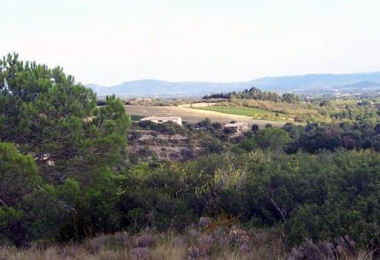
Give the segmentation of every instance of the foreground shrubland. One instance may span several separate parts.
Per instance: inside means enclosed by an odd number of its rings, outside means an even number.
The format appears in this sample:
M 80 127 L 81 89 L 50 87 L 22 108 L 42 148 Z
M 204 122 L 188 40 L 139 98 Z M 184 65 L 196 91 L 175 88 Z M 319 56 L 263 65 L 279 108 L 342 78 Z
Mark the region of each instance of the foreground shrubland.
M 320 241 L 328 241 L 332 252 L 339 252 L 339 244 L 344 242 L 348 251 L 353 254 L 362 250 L 376 253 L 379 246 L 379 228 L 378 224 L 380 191 L 379 179 L 380 155 L 372 151 L 338 151 L 334 153 L 325 152 L 313 155 L 301 153 L 289 155 L 258 150 L 240 155 L 228 154 L 208 156 L 182 163 L 142 163 L 132 166 L 122 174 L 104 174 L 98 177 L 95 185 L 81 190 L 76 180 L 69 179 L 55 190 L 35 191 L 35 199 L 25 198 L 19 209 L 21 215 L 8 215 L 11 211 L 3 211 L 2 222 L 18 217 L 17 221 L 23 229 L 23 236 L 19 235 L 20 229 L 2 230 L 2 243 L 10 245 L 17 239 L 24 238 L 23 245 L 27 246 L 84 241 L 99 234 L 111 234 L 126 231 L 133 236 L 144 230 L 152 230 L 157 234 L 170 230 L 176 234 L 185 234 L 191 226 L 197 227 L 198 219 L 205 217 L 212 219 L 201 232 L 210 234 L 221 228 L 227 238 L 233 227 L 244 230 L 249 238 L 255 237 L 256 231 L 274 234 L 276 243 L 283 254 L 301 246 L 306 242 L 317 247 Z M 22 206 L 31 204 L 35 206 L 31 212 L 36 215 L 22 215 Z M 64 199 L 66 204 L 60 206 L 55 203 Z M 43 219 L 30 217 L 43 215 Z M 186 249 L 193 245 L 185 243 Z

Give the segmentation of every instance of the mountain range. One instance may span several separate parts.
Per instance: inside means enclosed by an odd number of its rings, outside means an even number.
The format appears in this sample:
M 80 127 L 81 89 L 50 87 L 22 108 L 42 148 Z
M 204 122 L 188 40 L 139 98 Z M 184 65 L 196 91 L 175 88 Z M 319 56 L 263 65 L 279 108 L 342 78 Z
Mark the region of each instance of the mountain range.
M 245 82 L 231 82 L 227 83 L 215 82 L 172 82 L 156 80 L 145 80 L 129 81 L 113 86 L 105 86 L 94 84 L 87 84 L 86 86 L 94 90 L 100 96 L 104 96 L 114 94 L 118 96 L 131 97 L 198 97 L 213 93 L 224 93 L 234 91 L 239 91 L 253 87 L 266 91 L 273 91 L 281 93 L 289 92 L 306 95 L 313 94 L 337 95 L 358 92 L 375 92 L 380 90 L 380 72 L 371 72 L 367 73 L 337 74 L 312 74 L 291 76 L 271 77 L 260 78 Z

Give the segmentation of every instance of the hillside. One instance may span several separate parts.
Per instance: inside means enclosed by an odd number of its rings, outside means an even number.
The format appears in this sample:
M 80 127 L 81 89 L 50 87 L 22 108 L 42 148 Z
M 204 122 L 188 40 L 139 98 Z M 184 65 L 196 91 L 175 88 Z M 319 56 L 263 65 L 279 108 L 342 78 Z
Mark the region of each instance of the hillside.
M 365 90 L 367 92 L 373 92 L 378 90 L 380 85 L 380 72 L 374 72 L 370 73 L 336 74 L 313 74 L 293 76 L 271 77 L 259 78 L 251 81 L 245 82 L 219 83 L 221 82 L 173 82 L 154 80 L 144 80 L 130 81 L 108 87 L 95 84 L 89 84 L 85 86 L 93 89 L 100 96 L 114 94 L 118 96 L 137 97 L 199 97 L 207 94 L 234 91 L 240 91 L 254 86 L 266 91 L 287 92 L 295 92 L 299 94 L 319 94 L 322 92 L 327 95 L 343 94 L 352 92 L 353 89 Z
M 106 87 L 94 84 L 89 84 L 86 86 L 93 89 L 100 96 L 114 94 L 118 96 L 139 97 L 197 97 L 214 92 L 226 92 L 236 90 L 242 90 L 251 86 L 249 83 L 233 83 L 199 82 L 171 82 L 155 80 L 140 80 L 136 81 L 131 81 L 122 83 L 114 86 Z
M 372 73 L 363 73 L 341 74 L 312 74 L 297 76 L 269 77 L 256 79 L 249 82 L 263 89 L 268 90 L 273 90 L 278 91 L 282 90 L 286 91 L 291 90 L 305 90 L 309 89 L 318 88 L 334 87 L 338 88 L 345 85 L 368 81 L 373 82 L 380 83 L 380 72 L 374 72 Z

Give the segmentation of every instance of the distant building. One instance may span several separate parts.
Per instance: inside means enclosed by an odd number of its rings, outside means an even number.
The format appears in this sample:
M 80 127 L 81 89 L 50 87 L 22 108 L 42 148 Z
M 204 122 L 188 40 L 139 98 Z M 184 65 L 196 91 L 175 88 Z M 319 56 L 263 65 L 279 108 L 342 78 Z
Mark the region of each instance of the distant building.
M 151 121 L 155 123 L 160 123 L 171 122 L 175 123 L 179 125 L 182 125 L 182 118 L 180 117 L 158 117 L 152 116 L 150 117 L 146 117 L 139 120 L 142 121 Z
M 241 133 L 246 131 L 250 128 L 248 128 L 248 123 L 242 122 L 237 122 L 233 123 L 225 124 L 224 123 L 223 128 L 236 129 L 236 132 Z

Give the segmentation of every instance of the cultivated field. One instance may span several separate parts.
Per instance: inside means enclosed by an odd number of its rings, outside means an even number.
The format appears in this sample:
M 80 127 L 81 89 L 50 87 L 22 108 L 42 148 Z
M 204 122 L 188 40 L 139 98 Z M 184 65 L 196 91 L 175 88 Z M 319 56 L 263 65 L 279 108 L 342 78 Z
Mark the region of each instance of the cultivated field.
M 245 107 L 222 106 L 205 106 L 203 107 L 199 107 L 196 109 L 201 109 L 203 110 L 219 112 L 227 114 L 238 115 L 242 115 L 252 117 L 266 117 L 264 116 L 276 117 L 276 113 L 274 112 L 261 109 L 257 108 Z M 277 113 L 277 117 L 282 117 L 286 118 L 288 116 L 285 114 L 281 113 Z
M 174 107 L 164 106 L 128 106 L 127 104 L 126 109 L 127 113 L 131 115 L 150 116 L 179 116 L 185 121 L 195 123 L 205 119 L 206 118 L 210 118 L 213 122 L 228 123 L 231 121 L 245 122 L 249 124 L 249 125 L 256 124 L 263 128 L 267 124 L 280 127 L 284 125 L 284 122 L 280 122 L 265 120 L 256 120 L 249 116 L 227 114 L 219 112 L 196 109 L 183 106 Z

